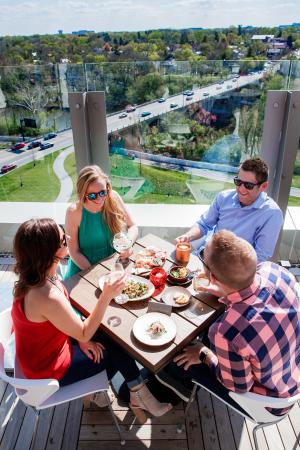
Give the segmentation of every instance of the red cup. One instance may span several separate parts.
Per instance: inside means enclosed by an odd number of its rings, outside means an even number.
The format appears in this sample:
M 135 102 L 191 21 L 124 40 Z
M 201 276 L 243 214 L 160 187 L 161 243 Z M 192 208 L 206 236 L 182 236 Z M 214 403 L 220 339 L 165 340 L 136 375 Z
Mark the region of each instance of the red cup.
M 167 273 L 163 268 L 157 267 L 158 268 L 153 268 L 150 273 L 150 277 L 149 278 L 150 280 L 156 288 L 159 288 L 164 286 L 165 285 L 168 274 Z

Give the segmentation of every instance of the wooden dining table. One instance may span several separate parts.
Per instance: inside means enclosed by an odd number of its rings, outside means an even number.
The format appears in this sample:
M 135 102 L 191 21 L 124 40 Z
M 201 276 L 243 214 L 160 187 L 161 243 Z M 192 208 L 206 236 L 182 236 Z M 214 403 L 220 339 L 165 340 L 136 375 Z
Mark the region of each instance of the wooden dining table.
M 162 346 L 156 347 L 145 345 L 136 339 L 132 331 L 133 325 L 137 318 L 147 313 L 149 301 L 160 302 L 163 292 L 149 299 L 138 301 L 131 301 L 121 305 L 111 301 L 102 320 L 100 327 L 107 334 L 135 359 L 154 373 L 158 371 L 171 361 L 177 353 L 209 327 L 223 311 L 223 305 L 212 295 L 205 293 L 196 293 L 191 284 L 187 288 L 191 294 L 191 301 L 187 306 L 180 308 L 173 308 L 170 317 L 176 325 L 176 336 L 172 341 Z M 114 269 L 115 263 L 118 258 L 118 253 L 79 273 L 64 281 L 64 283 L 69 293 L 72 304 L 85 316 L 90 315 L 101 292 L 99 286 L 99 278 Z M 133 247 L 133 252 L 126 270 L 129 274 L 134 266 L 135 255 L 146 247 L 152 246 L 167 251 L 167 258 L 163 268 L 167 271 L 171 268 L 175 260 L 175 246 L 167 241 L 152 234 L 149 234 L 137 240 Z M 187 268 L 193 270 L 201 268 L 201 261 L 192 254 Z M 192 311 L 191 315 L 186 311 Z M 113 318 L 118 318 L 116 322 Z

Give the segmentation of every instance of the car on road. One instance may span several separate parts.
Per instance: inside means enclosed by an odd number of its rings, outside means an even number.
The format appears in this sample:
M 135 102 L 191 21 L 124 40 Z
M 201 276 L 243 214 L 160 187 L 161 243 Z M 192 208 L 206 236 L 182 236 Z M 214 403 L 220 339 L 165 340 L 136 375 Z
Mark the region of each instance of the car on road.
M 15 164 L 6 164 L 8 165 L 3 165 L 1 168 L 0 172 L 3 174 L 8 172 L 12 170 L 18 166 Z
M 208 97 L 210 94 L 208 92 L 204 92 L 203 95 L 203 97 Z
M 175 108 L 179 105 L 176 103 L 171 103 L 170 106 L 170 108 Z
M 158 103 L 162 103 L 166 101 L 166 99 L 162 97 L 163 98 L 159 98 L 158 101 Z
M 194 95 L 194 91 L 190 90 L 185 90 L 183 93 L 183 95 L 190 96 Z
M 41 142 L 39 141 L 33 141 L 29 143 L 27 149 L 32 149 L 40 146 Z
M 151 112 L 147 111 L 143 111 L 141 114 L 141 117 L 145 117 L 151 115 Z
M 125 113 L 120 114 L 119 117 L 121 119 L 127 117 L 127 113 L 123 112 Z
M 226 89 L 232 89 L 234 87 L 232 85 L 228 85 L 227 84 Z
M 129 105 L 127 107 L 126 105 L 125 111 L 126 109 L 126 113 L 134 112 L 136 110 L 135 106 Z
M 49 140 L 54 138 L 58 135 L 57 134 L 53 132 L 49 132 L 51 133 L 47 133 L 44 137 L 44 140 Z
M 188 101 L 193 99 L 193 95 L 187 95 L 186 98 L 187 102 Z
M 222 80 L 217 83 L 220 85 L 224 84 L 224 80 Z
M 11 150 L 18 150 L 22 149 L 27 145 L 24 143 L 16 143 L 18 144 L 14 144 L 11 148 Z
M 217 85 L 216 88 L 218 90 L 219 90 L 223 87 L 221 85 Z
M 52 143 L 41 143 L 40 146 L 40 150 L 44 150 L 52 147 L 55 145 Z

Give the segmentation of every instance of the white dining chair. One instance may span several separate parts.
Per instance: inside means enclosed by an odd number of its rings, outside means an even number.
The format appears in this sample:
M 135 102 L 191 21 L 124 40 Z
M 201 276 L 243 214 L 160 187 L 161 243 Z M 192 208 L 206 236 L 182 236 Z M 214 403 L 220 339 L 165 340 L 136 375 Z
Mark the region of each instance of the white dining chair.
M 35 416 L 35 422 L 32 439 L 32 448 L 34 448 L 36 434 L 40 411 L 64 403 L 87 396 L 96 392 L 103 391 L 107 399 L 107 404 L 114 422 L 119 434 L 121 445 L 125 444 L 120 427 L 116 418 L 107 394 L 108 384 L 108 378 L 105 370 L 96 375 L 63 387 L 59 387 L 59 381 L 55 379 L 26 379 L 23 374 L 15 358 L 14 377 L 11 377 L 6 374 L 4 367 L 4 362 L 5 348 L 10 339 L 12 328 L 11 307 L 0 313 L 0 378 L 7 383 L 14 387 L 17 398 L 21 400 L 27 406 L 33 409 Z
M 209 388 L 195 380 L 192 380 L 194 384 L 193 390 L 185 409 L 185 416 L 186 416 L 190 406 L 196 395 L 197 388 L 200 387 L 212 394 L 229 407 L 233 409 L 239 414 L 256 424 L 252 431 L 256 450 L 259 450 L 257 438 L 256 434 L 258 429 L 275 424 L 284 419 L 288 415 L 289 411 L 283 415 L 277 416 L 269 412 L 266 408 L 287 408 L 293 406 L 296 402 L 300 400 L 300 393 L 291 397 L 283 398 L 279 398 L 260 395 L 252 392 L 240 393 L 229 391 L 229 396 L 237 405 L 228 401 L 220 396 L 213 388 Z

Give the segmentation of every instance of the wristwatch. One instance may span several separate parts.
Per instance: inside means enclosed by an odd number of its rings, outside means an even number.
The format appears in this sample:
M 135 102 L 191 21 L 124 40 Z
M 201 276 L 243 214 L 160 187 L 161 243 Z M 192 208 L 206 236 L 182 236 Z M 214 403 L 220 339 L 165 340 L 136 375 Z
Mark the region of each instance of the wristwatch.
M 199 359 L 201 363 L 205 363 L 206 358 L 208 354 L 210 351 L 211 350 L 205 347 L 203 347 L 200 351 L 199 355 Z

